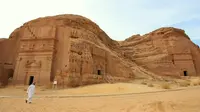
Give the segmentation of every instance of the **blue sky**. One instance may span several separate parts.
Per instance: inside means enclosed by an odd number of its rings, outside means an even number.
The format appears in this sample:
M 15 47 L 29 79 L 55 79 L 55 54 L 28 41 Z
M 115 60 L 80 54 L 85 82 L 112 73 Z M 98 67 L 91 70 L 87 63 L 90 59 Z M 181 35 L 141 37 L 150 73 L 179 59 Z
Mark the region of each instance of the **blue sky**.
M 34 0 L 30 1 L 26 0 L 2 0 L 0 3 L 0 11 L 1 15 L 0 28 L 0 37 L 4 38 L 8 37 L 11 32 L 16 28 L 23 24 L 23 23 L 36 18 L 45 16 L 63 14 L 67 14 L 69 13 L 82 15 L 90 19 L 98 24 L 112 39 L 117 40 L 123 40 L 135 34 L 144 34 L 154 30 L 161 27 L 168 26 L 172 26 L 180 28 L 185 30 L 186 32 L 194 42 L 199 42 L 199 46 L 200 44 L 200 6 L 199 8 L 200 1 L 198 0 L 150 0 Z

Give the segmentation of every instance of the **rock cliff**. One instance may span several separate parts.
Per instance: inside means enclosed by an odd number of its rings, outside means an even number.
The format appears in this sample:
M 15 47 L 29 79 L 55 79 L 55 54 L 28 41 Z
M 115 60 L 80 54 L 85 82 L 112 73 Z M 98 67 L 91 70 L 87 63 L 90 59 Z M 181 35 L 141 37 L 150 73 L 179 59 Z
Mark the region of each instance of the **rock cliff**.
M 113 40 L 97 25 L 87 18 L 77 15 L 72 15 L 68 14 L 66 15 L 50 16 L 36 19 L 28 22 L 14 31 L 10 36 L 8 40 L 4 40 L 0 42 L 0 46 L 12 46 L 14 50 L 6 52 L 4 49 L 0 49 L 5 55 L 14 54 L 8 59 L 5 57 L 0 59 L 11 63 L 10 69 L 14 69 L 14 75 L 13 79 L 15 84 L 19 83 L 28 84 L 33 80 L 41 84 L 45 84 L 56 79 L 62 84 L 70 86 L 76 86 L 88 84 L 108 82 L 111 83 L 116 82 L 133 80 L 135 78 L 159 78 L 162 76 L 173 76 L 177 77 L 191 75 L 195 76 L 200 74 L 200 55 L 199 48 L 193 44 L 183 30 L 171 27 L 161 28 L 144 35 L 134 35 L 123 41 L 117 41 Z M 11 43 L 4 45 L 1 43 L 7 41 Z
M 175 28 L 169 27 L 165 27 L 167 28 L 161 28 L 149 33 L 142 36 L 139 35 L 130 37 L 123 42 L 121 44 L 121 48 L 128 57 L 139 65 L 153 72 L 158 75 L 183 76 L 184 75 L 195 75 L 199 74 L 199 68 L 198 70 L 200 60 L 199 55 L 198 48 L 189 38 L 185 33 L 183 30 Z

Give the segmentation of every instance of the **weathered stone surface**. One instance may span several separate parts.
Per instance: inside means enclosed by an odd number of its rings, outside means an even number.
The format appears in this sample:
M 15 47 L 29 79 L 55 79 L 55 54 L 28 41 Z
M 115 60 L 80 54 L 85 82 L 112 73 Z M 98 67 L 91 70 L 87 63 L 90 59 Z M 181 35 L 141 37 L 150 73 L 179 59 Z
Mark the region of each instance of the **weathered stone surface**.
M 130 37 L 132 41 L 129 41 L 125 40 L 121 45 L 121 49 L 125 51 L 125 55 L 126 54 L 139 65 L 144 67 L 149 70 L 159 75 L 183 76 L 185 71 L 185 75 L 187 75 L 194 76 L 199 75 L 200 71 L 199 72 L 200 62 L 200 57 L 199 59 L 200 54 L 198 51 L 198 47 L 194 44 L 192 42 L 183 30 L 167 27 L 169 28 L 161 28 L 150 33 L 142 36 Z
M 14 75 L 13 80 L 15 84 L 28 84 L 32 75 L 35 81 L 41 84 L 46 84 L 56 78 L 60 84 L 62 82 L 71 86 L 76 86 L 84 84 L 110 82 L 108 77 L 112 77 L 114 82 L 114 77 L 121 77 L 121 81 L 133 79 L 134 76 L 130 68 L 127 67 L 126 63 L 122 63 L 118 58 L 117 54 L 112 52 L 111 48 L 119 44 L 115 41 L 114 41 L 107 36 L 97 25 L 88 19 L 81 16 L 73 15 L 59 15 L 59 16 L 40 18 L 26 23 L 22 26 L 14 31 L 10 36 L 8 40 L 15 39 L 17 44 L 12 46 L 18 48 L 13 51 L 7 51 L 17 54 L 17 56 L 13 57 L 12 65 L 14 70 Z M 3 47 L 1 52 L 6 52 Z M 2 60 L 6 60 L 3 57 Z
M 199 48 L 193 44 L 183 30 L 172 28 L 162 28 L 145 35 L 136 35 L 120 42 L 110 39 L 106 33 L 102 30 L 95 23 L 84 17 L 76 15 L 58 15 L 58 16 L 39 18 L 26 23 L 11 34 L 9 39 L 4 40 L 0 40 L 0 53 L 4 55 L 0 55 L 0 76 L 4 83 L 6 79 L 11 76 L 11 70 L 14 70 L 13 83 L 16 84 L 28 84 L 32 76 L 37 83 L 42 84 L 47 84 L 56 79 L 58 83 L 70 86 L 76 86 L 88 84 L 108 82 L 115 82 L 132 80 L 137 77 L 156 78 L 163 75 L 178 76 L 184 75 L 184 71 L 188 75 L 198 75 L 200 71 L 199 69 L 200 60 L 199 56 L 200 56 Z

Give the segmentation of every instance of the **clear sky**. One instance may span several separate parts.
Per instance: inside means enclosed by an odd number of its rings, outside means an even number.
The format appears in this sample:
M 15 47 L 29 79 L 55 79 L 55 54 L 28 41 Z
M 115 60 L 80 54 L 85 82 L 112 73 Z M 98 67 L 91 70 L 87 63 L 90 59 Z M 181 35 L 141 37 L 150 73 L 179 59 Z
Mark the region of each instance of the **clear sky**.
M 192 40 L 200 45 L 200 0 L 0 0 L 0 12 L 1 16 L 0 25 L 0 38 L 8 38 L 11 32 L 16 28 L 20 26 L 24 23 L 33 19 L 40 17 L 56 15 L 61 14 L 78 14 L 86 17 L 90 19 L 99 25 L 112 39 L 117 40 L 123 40 L 129 37 L 134 34 L 144 34 L 164 26 L 172 26 L 180 28 L 185 30 Z

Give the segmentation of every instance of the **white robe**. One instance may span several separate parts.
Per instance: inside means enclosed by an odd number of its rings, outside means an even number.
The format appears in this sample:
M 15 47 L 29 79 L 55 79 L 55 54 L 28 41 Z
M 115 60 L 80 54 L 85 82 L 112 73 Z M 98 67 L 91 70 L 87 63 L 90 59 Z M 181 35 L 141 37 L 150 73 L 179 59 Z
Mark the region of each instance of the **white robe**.
M 34 94 L 35 90 L 35 85 L 31 84 L 28 88 L 27 91 L 28 95 L 28 99 L 27 99 L 30 103 L 31 101 L 31 100 Z

